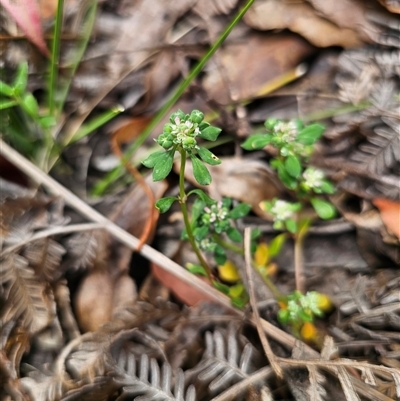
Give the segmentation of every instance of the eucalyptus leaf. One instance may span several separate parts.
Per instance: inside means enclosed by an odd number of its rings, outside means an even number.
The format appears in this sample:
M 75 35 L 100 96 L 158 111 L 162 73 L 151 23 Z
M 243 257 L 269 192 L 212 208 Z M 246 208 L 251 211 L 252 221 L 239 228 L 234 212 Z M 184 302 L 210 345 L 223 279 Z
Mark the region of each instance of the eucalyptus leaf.
M 202 185 L 208 185 L 211 183 L 212 179 L 210 174 L 208 170 L 204 164 L 195 156 L 191 156 L 192 163 L 193 169 L 193 173 L 194 177 L 199 184 Z M 172 164 L 171 167 L 172 169 Z
M 326 219 L 324 220 L 330 219 L 334 217 L 336 213 L 336 209 L 335 208 L 330 202 L 316 198 L 312 198 L 310 201 L 317 214 L 321 219 Z
M 159 213 L 163 213 L 167 212 L 175 201 L 178 200 L 176 197 L 163 197 L 165 198 L 161 198 L 155 203 L 156 208 L 161 212 Z
M 210 151 L 207 149 L 203 147 L 199 147 L 198 152 L 198 154 L 203 161 L 208 164 L 213 165 L 217 165 L 221 164 L 221 160 Z

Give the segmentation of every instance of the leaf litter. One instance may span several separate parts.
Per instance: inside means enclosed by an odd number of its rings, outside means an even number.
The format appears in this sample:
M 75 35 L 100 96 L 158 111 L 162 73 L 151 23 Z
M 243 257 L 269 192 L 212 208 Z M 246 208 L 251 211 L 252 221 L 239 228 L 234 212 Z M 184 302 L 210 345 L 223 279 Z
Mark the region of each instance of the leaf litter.
M 334 202 L 350 225 L 352 233 L 346 240 L 367 262 L 361 265 L 325 266 L 318 251 L 307 278 L 310 288 L 323 286 L 334 302 L 337 311 L 320 325 L 325 341 L 319 351 L 286 333 L 276 320 L 277 304 L 256 277 L 254 283 L 261 320 L 253 321 L 249 312 L 234 311 L 220 295 L 219 303 L 182 307 L 148 276 L 144 285 L 137 271 L 146 269 L 145 263 L 132 257 L 132 250 L 64 204 L 61 198 L 1 181 L 1 252 L 0 400 L 183 400 L 268 399 L 321 400 L 400 399 L 400 298 L 398 229 L 392 224 L 398 214 L 399 189 L 395 179 L 399 172 L 398 141 L 399 19 L 395 5 L 387 1 L 349 2 L 342 0 L 333 10 L 324 2 L 281 3 L 271 0 L 256 3 L 197 81 L 178 102 L 184 112 L 194 108 L 215 112 L 230 141 L 216 149 L 224 164 L 210 168 L 213 181 L 207 190 L 214 199 L 226 196 L 251 203 L 256 216 L 240 224 L 264 225 L 266 237 L 272 226 L 258 206 L 261 201 L 284 192 L 265 163 L 269 148 L 250 160 L 237 151 L 237 139 L 249 133 L 250 124 L 260 123 L 270 105 L 295 93 L 294 104 L 301 111 L 307 96 L 332 114 L 323 120 L 329 129 L 314 158 L 335 179 L 343 194 Z M 150 119 L 182 76 L 186 76 L 193 59 L 198 59 L 238 6 L 237 1 L 205 2 L 182 0 L 165 9 L 159 2 L 102 2 L 96 21 L 95 33 L 69 93 L 66 124 L 59 131 L 68 138 L 88 113 L 98 113 L 121 100 L 127 110 L 125 117 Z M 89 189 L 102 173 L 96 160 L 111 152 L 109 126 L 70 148 L 66 167 L 84 182 L 75 184 L 58 170 L 53 173 L 78 192 Z M 92 203 L 126 231 L 139 238 L 149 214 L 148 201 L 140 186 L 134 186 Z M 260 99 L 258 88 L 296 68 L 299 63 L 326 57 L 320 47 L 356 48 L 334 52 L 318 72 L 331 91 L 327 93 L 311 79 L 301 80 Z M 1 29 L 9 35 L 4 61 L 8 71 L 25 58 L 32 64 L 31 75 L 36 74 L 35 90 L 44 89 L 40 63 L 30 55 L 28 42 L 11 39 L 15 32 L 9 15 L 3 17 Z M 181 221 L 179 213 L 167 220 L 163 217 L 148 241 L 155 245 L 166 240 L 173 249 L 180 249 L 179 231 L 170 220 Z M 256 334 L 255 325 L 266 331 L 275 362 L 283 371 L 283 380 L 277 381 Z M 283 289 L 293 286 L 289 264 L 281 260 L 277 279 Z M 177 193 L 174 181 L 149 184 L 158 199 L 164 192 Z M 69 33 L 78 33 L 79 6 L 67 1 L 68 21 L 76 21 Z M 318 237 L 310 249 L 322 249 L 336 237 L 332 230 L 329 237 Z M 276 110 L 280 116 L 292 116 L 283 102 Z M 42 34 L 36 29 L 36 40 L 44 51 Z M 179 292 L 180 280 L 174 276 L 173 287 Z M 360 105 L 351 112 L 334 109 Z M 281 34 L 276 30 L 289 29 L 297 35 Z M 77 157 L 87 150 L 85 164 Z M 248 122 L 245 130 L 239 130 L 242 121 Z M 143 148 L 152 146 L 149 139 Z

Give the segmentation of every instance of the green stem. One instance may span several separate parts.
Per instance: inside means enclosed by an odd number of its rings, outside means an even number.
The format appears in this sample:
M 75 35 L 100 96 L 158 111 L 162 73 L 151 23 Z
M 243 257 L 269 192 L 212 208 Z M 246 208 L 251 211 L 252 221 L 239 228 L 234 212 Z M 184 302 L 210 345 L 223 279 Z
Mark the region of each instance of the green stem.
M 189 242 L 199 261 L 202 266 L 206 272 L 207 276 L 210 281 L 213 279 L 213 276 L 210 268 L 201 253 L 196 243 L 193 233 L 189 218 L 187 207 L 187 197 L 184 186 L 185 182 L 184 173 L 185 173 L 186 157 L 187 159 L 186 151 L 179 146 L 178 150 L 181 156 L 181 161 L 179 179 L 179 189 L 180 193 L 179 200 L 186 230 L 188 236 Z
M 49 114 L 54 116 L 55 112 L 55 95 L 57 83 L 59 61 L 60 47 L 62 29 L 63 13 L 64 0 L 58 0 L 57 11 L 54 29 L 52 45 L 51 58 L 50 73 L 48 102 L 49 108 Z
M 286 298 L 278 289 L 271 280 L 268 275 L 261 274 L 261 273 L 256 265 L 253 264 L 253 268 L 258 272 L 264 282 L 270 290 L 275 298 L 278 302 L 286 299 Z
M 130 146 L 124 154 L 125 159 L 130 159 L 135 152 L 143 143 L 155 127 L 159 124 L 166 114 L 181 96 L 191 83 L 195 77 L 199 74 L 209 60 L 226 39 L 238 22 L 239 22 L 255 0 L 248 0 L 244 7 L 239 12 L 220 36 L 189 74 L 186 79 L 182 82 L 176 91 L 172 96 L 158 112 L 149 124 L 144 130 Z M 122 175 L 123 169 L 123 163 L 113 170 L 95 187 L 94 192 L 95 194 L 99 195 L 113 182 Z
M 243 255 L 244 255 L 244 251 L 243 248 L 234 245 L 224 240 L 220 237 L 220 235 L 214 233 L 212 236 L 213 240 L 219 245 L 224 248 L 228 249 L 238 254 Z

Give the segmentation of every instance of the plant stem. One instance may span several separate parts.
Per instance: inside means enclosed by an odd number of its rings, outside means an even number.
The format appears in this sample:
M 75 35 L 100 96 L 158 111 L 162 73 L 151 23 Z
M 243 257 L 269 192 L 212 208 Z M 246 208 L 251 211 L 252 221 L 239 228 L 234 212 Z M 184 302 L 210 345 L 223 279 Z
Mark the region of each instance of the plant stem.
M 295 277 L 296 289 L 304 294 L 305 286 L 304 282 L 305 278 L 303 258 L 303 245 L 304 239 L 308 232 L 309 227 L 311 223 L 311 219 L 300 220 L 302 219 L 298 218 L 299 223 L 299 227 L 298 232 L 294 235 L 294 259 Z
M 261 273 L 258 268 L 253 261 L 252 265 L 253 267 L 258 273 L 261 277 L 264 282 L 270 290 L 275 298 L 278 302 L 284 300 L 286 297 L 282 294 L 271 280 L 268 275 L 262 274 Z
M 201 253 L 196 243 L 193 233 L 188 214 L 187 207 L 187 197 L 184 186 L 185 182 L 184 175 L 187 155 L 185 150 L 180 147 L 179 146 L 178 150 L 181 156 L 181 163 L 179 177 L 179 192 L 180 190 L 179 200 L 186 230 L 188 236 L 189 242 L 199 261 L 202 266 L 206 272 L 207 276 L 210 281 L 213 279 L 213 276 L 210 268 Z
M 220 235 L 214 233 L 212 236 L 213 240 L 219 245 L 224 248 L 228 249 L 238 254 L 243 255 L 244 255 L 244 251 L 243 248 L 234 245 L 224 240 L 220 237 Z
M 197 75 L 201 72 L 205 65 L 222 44 L 253 3 L 256 0 L 247 0 L 245 5 L 225 29 L 220 36 L 198 63 L 191 71 L 172 96 L 157 113 L 149 124 L 137 138 L 128 148 L 124 154 L 124 159 L 119 166 L 113 170 L 95 187 L 94 192 L 97 195 L 101 195 L 108 187 L 112 183 L 122 175 L 123 171 L 123 163 L 125 160 L 129 160 L 136 151 L 143 143 L 152 131 L 162 120 L 165 115 L 182 95 Z

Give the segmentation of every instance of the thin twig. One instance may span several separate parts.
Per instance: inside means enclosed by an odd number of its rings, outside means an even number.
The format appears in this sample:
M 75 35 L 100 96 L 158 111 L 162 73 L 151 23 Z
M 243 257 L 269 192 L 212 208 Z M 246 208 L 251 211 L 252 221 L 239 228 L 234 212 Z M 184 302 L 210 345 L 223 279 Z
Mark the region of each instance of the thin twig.
M 274 354 L 271 348 L 268 340 L 263 329 L 260 321 L 260 317 L 257 305 L 257 301 L 255 295 L 254 283 L 252 274 L 253 274 L 251 255 L 251 228 L 247 227 L 244 232 L 245 263 L 245 269 L 247 277 L 250 301 L 252 309 L 256 327 L 264 350 L 267 357 L 274 371 L 279 378 L 283 378 L 283 372 L 281 367 L 277 362 Z
M 231 400 L 239 395 L 243 391 L 251 385 L 258 382 L 265 381 L 273 372 L 272 368 L 269 366 L 260 369 L 241 381 L 233 385 L 228 389 L 222 393 L 212 399 L 211 401 L 224 401 Z
M 38 232 L 31 236 L 15 244 L 8 247 L 1 252 L 0 256 L 4 256 L 31 242 L 44 238 L 46 238 L 55 235 L 66 234 L 74 232 L 78 232 L 87 231 L 104 228 L 104 223 L 85 223 L 83 224 L 77 224 L 65 226 L 52 227 Z
M 66 203 L 87 218 L 95 222 L 103 224 L 105 229 L 115 238 L 134 251 L 137 247 L 139 240 L 108 219 L 92 208 L 86 203 L 41 170 L 36 166 L 21 155 L 0 138 L 0 155 L 13 164 L 34 181 L 39 184 L 44 185 L 50 193 L 62 197 Z M 142 255 L 179 279 L 201 292 L 208 298 L 224 306 L 231 312 L 238 316 L 243 317 L 243 312 L 233 307 L 228 298 L 214 288 L 210 286 L 161 253 L 149 246 L 145 244 L 140 251 Z M 272 338 L 289 348 L 293 348 L 295 344 L 295 338 L 289 334 L 281 330 L 265 320 L 261 319 L 261 325 L 266 333 Z M 309 348 L 311 352 L 314 352 L 318 358 L 318 353 Z

